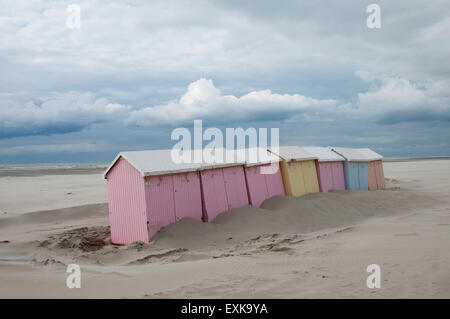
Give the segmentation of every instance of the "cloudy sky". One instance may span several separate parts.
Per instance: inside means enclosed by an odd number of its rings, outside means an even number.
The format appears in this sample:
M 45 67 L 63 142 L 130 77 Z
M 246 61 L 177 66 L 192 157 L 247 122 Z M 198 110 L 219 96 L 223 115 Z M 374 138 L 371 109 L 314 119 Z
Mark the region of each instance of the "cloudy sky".
M 202 119 L 204 127 L 280 127 L 280 144 L 370 147 L 387 156 L 450 156 L 450 1 L 373 1 L 211 1 L 56 1 L 0 0 L 0 163 L 110 161 L 119 150 L 170 148 L 176 143 L 169 138 L 175 127 L 192 128 L 194 119 Z M 381 6 L 381 29 L 368 29 L 366 8 L 372 2 Z M 75 3 L 82 9 L 80 29 L 68 29 L 66 8 Z

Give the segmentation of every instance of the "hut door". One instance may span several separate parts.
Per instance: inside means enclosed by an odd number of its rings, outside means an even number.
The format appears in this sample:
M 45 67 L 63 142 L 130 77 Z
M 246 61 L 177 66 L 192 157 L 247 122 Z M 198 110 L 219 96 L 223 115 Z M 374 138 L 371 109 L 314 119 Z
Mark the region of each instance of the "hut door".
M 348 168 L 349 166 L 348 172 L 349 188 L 355 190 L 356 190 L 360 189 L 359 174 L 359 167 L 358 163 L 354 162 L 348 162 Z
M 218 168 L 219 169 L 206 170 L 201 172 L 202 195 L 202 199 L 204 207 L 204 214 L 205 221 L 211 221 L 219 214 L 228 210 L 228 204 L 226 194 L 225 186 L 222 169 Z
M 368 181 L 368 163 L 366 162 L 360 162 L 362 163 L 358 163 L 359 169 L 359 189 L 362 190 L 368 190 L 369 186 Z
M 332 166 L 333 162 L 319 162 L 318 165 L 318 175 L 320 190 L 322 192 L 327 192 L 332 189 L 334 189 L 333 177 Z
M 316 170 L 315 165 L 315 161 L 309 160 L 301 162 L 306 192 L 309 193 L 315 192 L 319 192 L 319 187 L 318 183 Z
M 261 166 L 255 166 L 246 168 L 246 173 L 248 188 L 249 196 L 251 204 L 256 207 L 259 207 L 263 201 L 269 197 L 266 182 L 265 176 L 261 172 Z
M 263 174 L 265 178 L 268 193 L 268 197 L 270 197 L 278 195 L 285 195 L 285 192 L 283 182 L 280 171 L 279 163 L 275 163 L 277 164 L 271 164 L 277 166 L 277 171 L 272 174 Z M 271 170 L 275 168 L 271 167 L 270 170 Z M 269 164 L 266 166 L 268 167 L 271 165 Z
M 200 181 L 199 177 L 198 172 L 190 172 L 186 173 L 177 174 L 173 175 L 174 200 L 175 204 L 175 215 L 177 221 L 185 217 L 190 217 L 202 221 L 202 210 L 200 186 Z
M 368 184 L 369 190 L 376 190 L 377 188 L 377 182 L 375 162 L 369 162 L 368 165 Z
M 306 193 L 306 189 L 304 179 L 302 168 L 302 163 L 300 162 L 292 162 L 287 164 L 288 166 L 288 172 L 289 176 L 292 195 L 293 196 L 300 196 L 305 194 Z
M 151 236 L 160 228 L 175 222 L 175 209 L 173 191 L 173 183 L 171 175 L 163 175 L 161 176 L 153 176 L 146 178 L 145 189 L 149 225 Z
M 334 189 L 339 190 L 345 190 L 344 172 L 343 167 L 343 162 L 334 162 L 332 163 L 332 167 L 333 181 Z
M 245 179 L 243 167 L 241 166 L 234 166 L 232 167 L 223 168 L 223 172 L 228 202 L 228 208 L 230 209 L 242 207 L 249 204 L 248 200 L 248 196 Z
M 382 160 L 377 160 L 379 161 L 375 161 L 375 168 L 377 184 L 378 189 L 385 189 L 385 183 L 383 167 Z

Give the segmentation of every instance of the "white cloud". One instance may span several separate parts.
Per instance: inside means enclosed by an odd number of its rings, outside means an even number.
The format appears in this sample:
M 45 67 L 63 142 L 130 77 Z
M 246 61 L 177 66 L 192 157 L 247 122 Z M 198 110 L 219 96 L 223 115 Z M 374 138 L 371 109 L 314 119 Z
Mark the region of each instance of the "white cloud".
M 380 119 L 384 122 L 418 121 L 437 120 L 450 120 L 450 91 L 443 81 L 439 81 L 435 82 L 415 83 L 403 78 L 387 76 L 373 80 L 375 84 L 368 92 L 358 94 L 358 112 L 362 114 L 366 113 L 366 116 L 374 120 Z M 358 73 L 366 78 L 368 77 L 363 73 Z
M 298 94 L 277 94 L 268 89 L 249 92 L 239 97 L 232 95 L 225 95 L 214 84 L 212 80 L 202 78 L 190 84 L 184 94 L 177 100 L 172 100 L 165 104 L 139 108 L 112 102 L 107 98 L 97 97 L 92 93 L 69 92 L 65 93 L 55 93 L 38 98 L 41 102 L 33 101 L 21 102 L 14 100 L 14 96 L 9 94 L 0 94 L 0 135 L 6 137 L 74 132 L 79 131 L 98 123 L 145 127 L 189 124 L 195 119 L 205 120 L 212 124 L 227 124 L 235 122 L 260 122 L 283 121 L 291 123 L 304 122 L 333 122 L 342 119 L 389 122 L 443 120 L 450 120 L 450 93 L 445 82 L 429 82 L 419 85 L 402 78 L 374 75 L 362 71 L 356 73 L 372 84 L 369 91 L 357 95 L 354 103 L 332 99 L 318 99 Z
M 10 137 L 9 136 L 41 134 L 63 133 L 77 131 L 95 123 L 104 122 L 121 122 L 128 113 L 131 107 L 124 105 L 109 102 L 107 98 L 97 98 L 91 93 L 68 92 L 52 94 L 41 98 L 44 102 L 40 103 L 32 101 L 22 102 L 16 101 L 11 98 L 0 98 L 0 136 Z
M 316 99 L 298 94 L 278 94 L 268 90 L 254 91 L 239 97 L 231 95 L 223 95 L 219 89 L 213 85 L 212 80 L 200 79 L 189 85 L 186 93 L 178 100 L 171 101 L 166 104 L 143 108 L 139 110 L 132 111 L 126 123 L 144 126 L 159 124 L 170 124 L 189 121 L 196 119 L 205 119 L 217 122 L 223 122 L 235 120 L 245 121 L 260 120 L 285 120 L 299 113 L 326 113 L 332 111 L 337 106 L 337 101 L 332 99 Z

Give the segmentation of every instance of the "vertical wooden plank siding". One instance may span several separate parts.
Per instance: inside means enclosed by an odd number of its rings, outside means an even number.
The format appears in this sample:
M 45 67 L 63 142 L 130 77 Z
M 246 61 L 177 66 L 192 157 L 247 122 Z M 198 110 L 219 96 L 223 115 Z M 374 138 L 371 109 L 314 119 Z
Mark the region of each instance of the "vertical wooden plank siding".
M 319 191 L 319 187 L 316 170 L 315 165 L 315 160 L 308 160 L 306 161 L 301 161 L 303 176 L 305 187 L 306 193 L 320 192 Z
M 368 163 L 368 186 L 369 190 L 377 190 L 377 182 L 376 169 L 376 165 L 374 161 Z
M 136 169 L 124 159 L 119 159 L 114 166 L 108 173 L 107 177 L 108 193 L 108 203 L 111 232 L 111 242 L 118 244 L 127 244 L 136 241 L 142 241 L 147 242 L 149 238 L 147 227 L 147 221 L 144 185 L 144 179 Z
M 323 189 L 324 189 L 322 185 L 321 168 L 321 167 L 320 163 L 316 160 L 315 164 L 316 168 L 317 176 L 319 184 L 319 190 L 320 192 L 324 192 Z
M 175 222 L 175 213 L 174 190 L 172 175 L 162 175 L 158 176 L 145 177 L 145 188 L 147 211 L 147 216 L 149 223 L 149 235 L 150 239 L 160 228 Z
M 253 166 L 251 167 L 246 167 L 245 170 L 246 177 L 248 190 L 249 199 L 252 206 L 259 207 L 263 201 L 269 197 L 269 195 L 265 177 L 264 175 L 260 173 L 260 166 Z
M 213 220 L 217 215 L 223 212 L 228 210 L 228 202 L 226 194 L 225 185 L 223 176 L 223 172 L 221 168 L 211 169 L 200 172 L 200 176 L 202 185 L 202 191 L 203 213 L 204 221 L 209 222 Z
M 292 192 L 292 196 L 300 196 L 306 194 L 306 189 L 301 162 L 289 162 L 288 165 L 288 172 L 290 179 L 290 184 Z
M 383 166 L 382 160 L 377 160 L 379 161 L 375 161 L 375 166 L 377 185 L 378 189 L 385 189 L 385 180 Z
M 172 175 L 173 181 L 174 191 L 175 211 L 176 221 L 177 221 L 185 217 L 190 217 L 200 221 L 202 220 L 202 205 L 199 172 L 189 172 L 185 173 L 176 174 Z
M 346 159 L 343 164 L 344 172 L 344 177 L 346 189 L 353 189 L 350 181 L 351 181 L 350 174 L 350 164 Z
M 345 190 L 345 184 L 344 175 L 343 162 L 341 161 L 335 161 L 337 162 L 332 162 L 332 168 L 333 182 L 333 186 L 335 190 Z
M 228 208 L 230 210 L 234 208 L 239 208 L 245 206 L 249 204 L 246 184 L 243 166 L 234 166 L 230 167 L 226 167 L 222 169 L 223 171 L 226 193 L 227 194 Z
M 362 190 L 368 190 L 368 163 L 366 162 L 360 162 L 356 164 L 358 164 L 359 174 L 359 189 Z
M 283 183 L 286 194 L 286 195 L 293 196 L 293 195 L 290 178 L 289 171 L 288 163 L 284 160 L 283 159 L 280 163 L 280 166 Z
M 277 171 L 272 174 L 262 174 L 265 176 L 268 194 L 269 198 L 273 196 L 280 195 L 285 195 L 285 192 L 280 168 L 279 163 L 275 163 L 271 166 L 275 166 L 277 167 Z M 267 164 L 269 165 L 264 165 L 266 166 L 270 166 L 271 164 Z
M 334 189 L 333 176 L 332 166 L 332 162 L 317 162 L 316 160 L 317 171 L 317 175 L 319 183 L 319 188 L 320 192 L 327 192 L 332 189 Z
M 249 196 L 249 200 L 251 205 L 259 208 L 263 201 L 274 196 L 279 195 L 285 195 L 285 193 L 279 163 L 274 163 L 271 168 L 271 164 L 267 164 L 263 165 L 255 166 L 245 168 L 245 175 L 247 183 L 247 189 Z M 260 171 L 264 168 L 268 169 L 264 173 L 272 172 L 272 170 L 277 169 L 271 174 L 264 174 Z
M 359 190 L 360 188 L 359 167 L 359 163 L 346 161 L 344 162 L 344 166 L 345 184 L 347 189 L 354 190 Z
M 285 191 L 287 195 L 294 196 L 299 196 L 303 195 L 307 193 L 315 192 L 319 192 L 319 183 L 317 178 L 317 174 L 314 160 L 301 161 L 293 162 L 288 162 L 288 163 L 283 160 L 281 163 L 281 173 L 283 180 Z

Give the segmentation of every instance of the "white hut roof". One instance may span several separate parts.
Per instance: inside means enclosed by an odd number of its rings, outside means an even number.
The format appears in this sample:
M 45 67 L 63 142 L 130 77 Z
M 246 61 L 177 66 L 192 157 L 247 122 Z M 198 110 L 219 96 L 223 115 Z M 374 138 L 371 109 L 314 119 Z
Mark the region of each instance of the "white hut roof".
M 175 157 L 172 157 L 172 149 L 168 150 L 158 150 L 136 151 L 120 152 L 107 169 L 104 174 L 105 179 L 110 170 L 120 158 L 124 158 L 144 176 L 161 175 L 179 173 L 208 169 L 240 165 L 245 165 L 245 159 L 238 160 L 236 154 L 229 150 L 221 149 L 223 156 L 218 157 L 207 150 L 184 151 L 180 153 L 176 153 Z M 189 157 L 191 162 L 186 163 L 181 161 L 181 159 L 176 156 L 181 155 Z M 199 159 L 195 156 L 201 156 Z
M 203 149 L 203 158 L 202 169 L 208 169 L 224 167 L 240 165 L 245 165 L 245 158 L 239 157 L 235 151 L 221 148 L 213 149 Z
M 316 156 L 301 148 L 297 146 L 281 146 L 277 148 L 279 149 L 273 148 L 269 148 L 269 151 L 287 161 L 299 161 L 312 160 L 317 159 L 317 156 Z
M 308 147 L 300 147 L 313 155 L 317 156 L 319 162 L 344 161 L 345 160 L 344 158 L 335 152 L 334 152 L 330 149 L 326 147 L 317 147 L 312 146 Z
M 370 161 L 379 160 L 383 158 L 383 156 L 368 148 L 359 148 L 358 151 L 359 152 L 369 160 L 367 161 Z
M 377 160 L 379 160 L 383 158 L 381 155 L 373 151 L 368 148 L 350 148 L 334 147 L 330 147 L 332 148 L 330 149 L 339 154 L 349 161 L 358 162 L 367 162 Z
M 255 148 L 242 149 L 236 150 L 238 158 L 242 159 L 247 167 L 267 164 L 276 163 L 280 162 L 281 160 L 279 157 L 273 154 L 266 149 L 259 147 L 253 147 Z
M 193 152 L 189 151 L 182 154 L 189 154 L 192 163 L 176 163 L 177 159 L 172 157 L 172 150 L 147 150 L 145 151 L 136 151 L 120 152 L 107 169 L 104 174 L 105 179 L 110 170 L 120 158 L 124 158 L 134 167 L 140 172 L 142 176 L 160 175 L 193 171 L 200 170 L 202 164 L 194 162 Z

